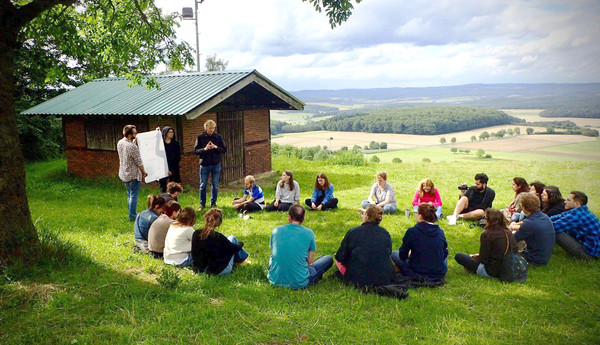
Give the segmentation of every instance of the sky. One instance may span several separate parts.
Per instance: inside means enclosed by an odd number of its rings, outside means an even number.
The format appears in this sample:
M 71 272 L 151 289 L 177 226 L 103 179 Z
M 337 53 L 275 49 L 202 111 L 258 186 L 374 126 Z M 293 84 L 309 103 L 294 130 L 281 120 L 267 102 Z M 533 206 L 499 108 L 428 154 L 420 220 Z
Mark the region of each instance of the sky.
M 229 62 L 227 70 L 255 69 L 288 91 L 315 89 L 448 86 L 476 83 L 577 83 L 600 82 L 600 1 L 586 0 L 488 0 L 484 1 L 460 0 L 366 0 L 354 5 L 354 12 L 348 21 L 332 30 L 325 14 L 316 12 L 311 4 L 297 0 L 205 0 L 199 7 L 199 30 L 201 65 L 203 70 L 206 56 L 214 54 Z M 156 4 L 166 12 L 181 12 L 182 7 L 194 7 L 194 0 L 157 0 Z M 177 35 L 196 49 L 194 20 L 182 22 Z

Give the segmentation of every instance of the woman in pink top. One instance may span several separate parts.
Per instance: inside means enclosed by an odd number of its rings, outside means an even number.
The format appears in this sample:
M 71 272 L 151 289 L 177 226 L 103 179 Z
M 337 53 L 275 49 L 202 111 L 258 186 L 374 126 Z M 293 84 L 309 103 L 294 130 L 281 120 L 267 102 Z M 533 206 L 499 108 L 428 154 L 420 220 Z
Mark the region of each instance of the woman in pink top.
M 442 212 L 442 203 L 440 195 L 438 191 L 434 186 L 433 182 L 429 178 L 425 178 L 419 183 L 413 199 L 413 210 L 416 214 L 418 207 L 421 203 L 427 203 L 432 205 L 437 208 L 435 212 L 437 219 L 440 219 Z

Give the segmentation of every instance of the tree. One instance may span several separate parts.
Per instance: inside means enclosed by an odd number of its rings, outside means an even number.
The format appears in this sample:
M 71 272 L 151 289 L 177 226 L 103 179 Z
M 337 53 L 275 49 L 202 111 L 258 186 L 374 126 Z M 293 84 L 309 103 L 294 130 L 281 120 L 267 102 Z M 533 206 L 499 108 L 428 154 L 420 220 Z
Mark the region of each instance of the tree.
M 209 72 L 218 71 L 224 71 L 226 68 L 229 62 L 221 59 L 218 59 L 216 54 L 212 54 L 214 55 L 208 55 L 206 59 L 205 68 L 205 70 Z
M 514 132 L 513 133 L 513 129 L 509 129 L 511 128 L 507 129 L 507 134 L 511 136 L 512 136 Z
M 26 192 L 24 159 L 19 145 L 15 106 L 15 90 L 18 56 L 24 52 L 28 46 L 45 51 L 44 58 L 51 62 L 51 68 L 46 68 L 46 80 L 52 83 L 70 84 L 112 75 L 125 76 L 135 84 L 145 83 L 150 87 L 157 86 L 154 78 L 143 79 L 159 64 L 164 64 L 175 70 L 180 70 L 193 63 L 189 44 L 177 42 L 175 31 L 177 14 L 163 15 L 152 0 L 36 0 L 30 1 L 0 0 L 0 194 L 4 196 L 0 204 L 0 212 L 3 216 L 3 225 L 0 229 L 0 265 L 19 259 L 35 259 L 39 243 L 36 230 L 31 219 Z M 347 20 L 353 9 L 352 0 L 307 0 L 318 11 L 325 10 L 332 28 Z M 31 61 L 30 68 L 38 68 L 38 61 Z M 356 4 L 362 0 L 353 0 Z
M 457 148 L 451 148 L 450 151 L 455 154 L 458 150 Z
M 446 139 L 443 137 L 442 136 L 439 140 L 442 145 L 446 143 Z
M 370 160 L 371 163 L 379 163 L 380 161 L 379 157 L 375 155 L 371 157 Z
M 479 136 L 479 139 L 482 140 L 488 139 L 490 136 L 490 134 L 486 131 L 482 132 Z
M 530 127 L 527 127 L 526 130 L 527 135 L 530 135 L 534 133 L 534 129 Z
M 520 127 L 515 127 L 514 130 L 514 134 L 517 135 L 517 136 L 521 134 L 521 132 Z
M 474 135 L 472 136 L 470 137 L 472 138 L 470 138 L 472 142 L 476 141 L 477 139 L 478 138 Z
M 456 143 L 457 139 L 454 137 L 451 138 L 451 143 L 454 144 Z
M 392 163 L 402 163 L 402 160 L 400 158 L 396 157 L 392 159 Z
M 385 142 L 381 142 L 380 145 L 380 149 L 387 149 L 388 144 Z
M 476 152 L 477 157 L 479 158 L 483 158 L 485 155 L 485 151 L 482 149 L 478 149 Z

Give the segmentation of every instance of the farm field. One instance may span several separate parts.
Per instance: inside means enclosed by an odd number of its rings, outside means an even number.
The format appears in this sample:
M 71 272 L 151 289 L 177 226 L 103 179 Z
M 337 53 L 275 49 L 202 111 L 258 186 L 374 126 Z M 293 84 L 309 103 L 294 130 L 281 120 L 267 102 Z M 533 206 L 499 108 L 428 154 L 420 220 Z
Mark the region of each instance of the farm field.
M 504 112 L 509 115 L 524 119 L 529 122 L 542 121 L 565 121 L 569 120 L 573 122 L 578 126 L 590 126 L 594 128 L 600 128 L 600 119 L 590 118 L 584 118 L 562 117 L 542 117 L 538 114 L 543 110 L 539 109 L 503 109 Z

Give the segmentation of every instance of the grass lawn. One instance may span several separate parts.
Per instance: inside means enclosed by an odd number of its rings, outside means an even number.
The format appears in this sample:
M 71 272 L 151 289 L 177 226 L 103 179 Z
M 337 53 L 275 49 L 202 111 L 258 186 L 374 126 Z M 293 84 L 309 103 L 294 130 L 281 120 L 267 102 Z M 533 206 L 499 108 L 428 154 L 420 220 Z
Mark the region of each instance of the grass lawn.
M 32 215 L 44 244 L 55 251 L 36 268 L 7 267 L 0 271 L 0 344 L 173 344 L 197 343 L 204 344 L 445 344 L 596 344 L 600 343 L 600 262 L 582 263 L 569 258 L 562 249 L 556 247 L 548 267 L 530 268 L 528 282 L 508 284 L 468 274 L 451 258 L 458 252 L 474 253 L 478 250 L 480 229 L 463 222 L 451 227 L 443 219 L 440 225 L 446 232 L 450 254 L 447 284 L 442 288 L 410 290 L 410 297 L 401 301 L 362 293 L 337 281 L 330 270 L 317 285 L 300 291 L 271 287 L 266 277 L 269 255 L 268 243 L 271 230 L 286 221 L 286 214 L 261 212 L 244 222 L 228 204 L 242 191 L 222 190 L 218 204 L 224 206 L 225 220 L 219 232 L 237 235 L 251 254 L 252 264 L 235 268 L 233 273 L 225 277 L 209 277 L 165 266 L 162 262 L 132 251 L 133 227 L 127 220 L 124 186 L 116 180 L 87 181 L 72 177 L 66 171 L 65 160 L 31 164 L 27 168 L 27 185 Z M 309 198 L 316 173 L 325 171 L 334 185 L 342 208 L 321 213 L 307 213 L 306 226 L 314 230 L 317 241 L 317 255 L 334 254 L 347 230 L 361 223 L 355 208 L 367 195 L 377 170 L 388 170 L 389 181 L 395 186 L 400 210 L 409 205 L 417 183 L 425 176 L 432 178 L 444 199 L 444 214 L 450 214 L 457 192 L 456 186 L 464 182 L 471 183 L 474 174 L 483 171 L 490 176 L 490 186 L 497 191 L 495 207 L 504 207 L 512 201 L 511 180 L 515 175 L 556 185 L 565 193 L 574 189 L 583 189 L 590 197 L 589 208 L 600 214 L 600 162 L 504 160 L 439 162 L 432 156 L 433 163 L 380 164 L 361 167 L 322 166 L 313 162 L 277 157 L 273 160 L 274 170 L 292 169 L 301 187 L 301 198 Z M 404 233 L 415 221 L 399 215 L 385 216 L 382 224 L 392 235 L 394 249 L 398 248 Z M 190 190 L 179 197 L 182 205 L 198 204 L 197 190 Z M 176 275 L 181 281 L 173 287 L 158 283 L 157 278 Z M 262 186 L 268 199 L 273 197 L 276 178 Z M 140 196 L 156 191 L 156 187 L 144 186 Z M 145 199 L 141 197 L 138 210 L 145 208 Z
M 600 138 L 596 138 L 596 141 L 589 141 L 571 144 L 543 147 L 535 151 L 542 151 L 563 153 L 586 154 L 600 154 Z

